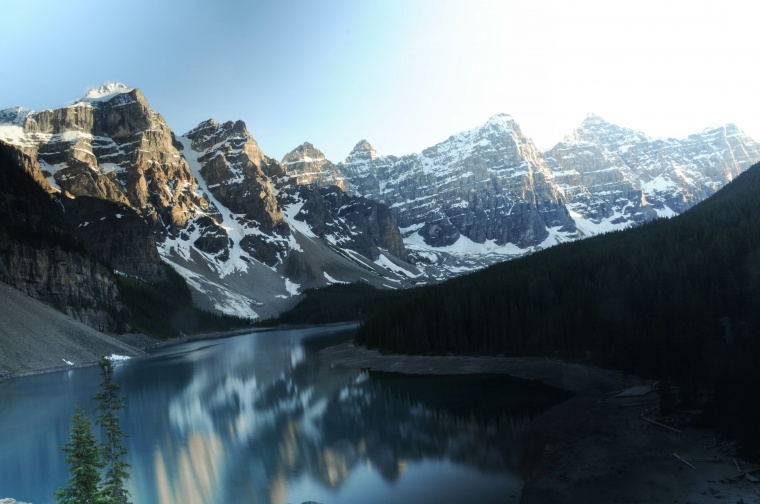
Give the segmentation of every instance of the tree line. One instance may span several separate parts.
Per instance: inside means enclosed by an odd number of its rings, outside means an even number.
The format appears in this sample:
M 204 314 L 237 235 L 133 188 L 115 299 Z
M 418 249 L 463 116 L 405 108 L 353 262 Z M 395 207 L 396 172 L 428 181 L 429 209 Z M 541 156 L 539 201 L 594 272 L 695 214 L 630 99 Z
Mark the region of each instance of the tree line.
M 309 325 L 333 323 L 359 320 L 373 311 L 389 303 L 399 295 L 397 291 L 378 289 L 366 283 L 352 283 L 350 284 L 335 284 L 313 289 L 306 290 L 303 298 L 291 309 L 275 317 L 258 322 L 254 325 L 268 327 L 283 324 L 304 324 Z

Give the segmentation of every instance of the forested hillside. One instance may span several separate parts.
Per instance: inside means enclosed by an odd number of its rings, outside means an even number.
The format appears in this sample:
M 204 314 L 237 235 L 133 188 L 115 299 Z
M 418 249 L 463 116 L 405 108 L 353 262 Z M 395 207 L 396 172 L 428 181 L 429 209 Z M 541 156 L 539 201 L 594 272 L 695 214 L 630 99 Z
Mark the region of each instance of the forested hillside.
M 375 310 L 385 306 L 400 295 L 397 291 L 386 289 L 378 289 L 371 285 L 363 283 L 352 283 L 350 284 L 336 284 L 306 291 L 302 300 L 291 309 L 275 317 L 256 323 L 257 326 L 272 326 L 280 324 L 323 324 L 352 321 L 356 321 Z
M 399 353 L 545 355 L 581 360 L 676 382 L 685 400 L 696 400 L 706 391 L 709 397 L 707 410 L 721 427 L 743 439 L 756 455 L 760 437 L 760 393 L 750 383 L 760 383 L 760 341 L 760 165 L 755 165 L 709 199 L 674 219 L 656 221 L 641 227 L 555 247 L 521 259 L 499 264 L 477 273 L 411 292 L 409 296 L 369 316 L 360 327 L 357 340 L 369 346 Z

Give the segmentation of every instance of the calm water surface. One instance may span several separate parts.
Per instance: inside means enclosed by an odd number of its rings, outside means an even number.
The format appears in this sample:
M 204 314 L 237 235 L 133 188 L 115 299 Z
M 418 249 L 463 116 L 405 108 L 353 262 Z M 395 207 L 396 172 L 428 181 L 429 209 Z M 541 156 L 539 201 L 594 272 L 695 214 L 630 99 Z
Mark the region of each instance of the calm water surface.
M 317 351 L 353 336 L 352 326 L 327 327 L 266 332 L 168 347 L 150 356 L 116 363 L 115 379 L 129 399 L 122 417 L 131 468 L 130 490 L 134 504 L 295 503 L 404 503 L 517 502 L 521 483 L 521 434 L 531 415 L 559 398 L 508 377 L 485 375 L 466 377 L 417 377 L 330 367 L 319 362 Z M 11 380 L 0 384 L 0 496 L 37 504 L 53 502 L 52 493 L 65 484 L 69 471 L 59 447 L 67 442 L 74 405 L 78 402 L 94 419 L 92 397 L 97 391 L 100 379 L 96 366 Z

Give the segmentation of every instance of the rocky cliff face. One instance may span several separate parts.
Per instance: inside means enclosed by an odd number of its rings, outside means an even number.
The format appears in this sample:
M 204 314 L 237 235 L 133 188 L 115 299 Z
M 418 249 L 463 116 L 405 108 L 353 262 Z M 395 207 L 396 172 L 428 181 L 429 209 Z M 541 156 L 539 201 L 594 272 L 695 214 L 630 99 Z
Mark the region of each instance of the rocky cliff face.
M 484 126 L 458 134 L 420 153 L 401 157 L 379 156 L 368 142 L 362 140 L 339 166 L 341 172 L 358 194 L 386 203 L 392 208 L 401 227 L 419 234 L 427 245 L 437 247 L 453 246 L 462 236 L 475 243 L 491 241 L 500 246 L 510 243 L 522 248 L 539 245 L 549 237 L 549 229 L 557 228 L 567 233 L 575 232 L 574 223 L 564 206 L 565 196 L 556 186 L 539 150 L 522 133 L 518 125 L 507 114 L 492 117 Z
M 270 266 L 275 266 L 283 261 L 287 254 L 289 229 L 284 222 L 282 212 L 276 199 L 271 177 L 281 176 L 284 172 L 278 162 L 264 155 L 241 121 L 220 124 L 213 120 L 207 120 L 180 138 L 184 156 L 192 166 L 195 175 L 211 196 L 216 208 L 227 208 L 232 214 L 221 216 L 219 222 L 235 220 L 241 230 L 236 237 L 229 237 L 221 231 L 214 233 L 205 232 L 195 243 L 196 247 L 207 253 L 228 257 L 230 246 L 239 245 L 248 256 Z M 207 220 L 196 224 L 208 228 L 212 223 Z
M 63 196 L 59 199 L 66 220 L 75 228 L 76 236 L 91 254 L 99 258 L 118 273 L 154 282 L 166 281 L 166 274 L 156 247 L 157 235 L 138 213 L 128 206 L 98 198 L 86 196 L 71 198 Z
M 288 174 L 295 179 L 295 183 L 299 185 L 315 185 L 323 187 L 335 186 L 348 193 L 349 188 L 338 166 L 326 159 L 323 153 L 309 143 L 305 142 L 283 157 L 281 162 Z
M 275 160 L 264 155 L 241 121 L 219 124 L 213 120 L 208 120 L 184 135 L 191 140 L 190 148 L 197 153 L 197 160 L 200 164 L 200 173 L 214 197 L 236 214 L 243 214 L 245 218 L 256 222 L 267 230 L 272 230 L 282 223 L 283 219 L 281 211 L 277 204 L 270 178 L 284 174 L 282 168 Z
M 109 310 L 118 310 L 120 306 L 116 301 L 118 292 L 115 279 L 111 270 L 87 252 L 76 236 L 76 230 L 64 219 L 59 203 L 43 190 L 33 175 L 24 171 L 25 167 L 33 164 L 27 156 L 0 142 L 0 279 L 32 297 L 43 301 L 96 328 L 105 329 L 110 325 Z M 26 159 L 25 163 L 18 164 L 18 158 Z
M 92 196 L 130 206 L 148 221 L 157 233 L 162 234 L 184 227 L 193 216 L 208 210 L 208 202 L 196 193 L 195 181 L 186 163 L 176 148 L 173 135 L 161 116 L 149 108 L 147 101 L 139 90 L 116 84 L 90 91 L 85 98 L 65 108 L 35 112 L 18 108 L 4 111 L 0 137 L 39 162 L 42 172 L 51 186 L 74 196 Z
M 352 250 L 373 261 L 379 259 L 382 249 L 399 258 L 405 257 L 405 250 L 402 237 L 393 215 L 386 206 L 365 198 L 348 195 L 336 186 L 319 187 L 310 185 L 292 185 L 283 185 L 280 198 L 284 206 L 298 205 L 298 211 L 294 216 L 295 220 L 305 223 L 319 238 L 336 247 Z
M 580 126 L 546 154 L 547 165 L 554 172 L 556 181 L 567 196 L 569 207 L 582 227 L 590 234 L 612 228 L 619 228 L 653 219 L 659 216 L 672 216 L 684 211 L 712 194 L 760 158 L 760 146 L 733 125 L 709 128 L 698 134 L 691 135 L 685 139 L 654 139 L 640 132 L 613 125 L 594 115 L 589 115 Z

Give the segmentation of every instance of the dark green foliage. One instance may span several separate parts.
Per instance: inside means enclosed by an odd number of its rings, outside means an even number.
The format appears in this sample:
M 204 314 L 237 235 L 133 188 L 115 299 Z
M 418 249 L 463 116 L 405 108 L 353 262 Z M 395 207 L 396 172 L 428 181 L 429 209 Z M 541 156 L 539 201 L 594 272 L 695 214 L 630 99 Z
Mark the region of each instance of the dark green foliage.
M 85 416 L 77 404 L 72 420 L 72 427 L 69 441 L 62 449 L 66 455 L 65 460 L 69 464 L 71 476 L 67 481 L 68 486 L 55 491 L 56 502 L 70 504 L 91 504 L 103 502 L 99 491 L 100 471 L 103 465 L 89 418 Z
M 400 295 L 398 291 L 381 290 L 364 283 L 354 283 L 350 284 L 336 284 L 316 289 L 307 290 L 303 299 L 292 309 L 279 315 L 278 317 L 260 322 L 258 326 L 271 326 L 279 324 L 323 324 L 358 320 L 363 316 L 395 299 Z
M 183 277 L 170 267 L 166 266 L 166 281 L 151 284 L 141 280 L 127 277 L 119 277 L 119 288 L 121 299 L 128 309 L 117 321 L 122 331 L 129 325 L 132 329 L 160 339 L 178 337 L 182 334 L 224 330 L 249 326 L 252 322 L 248 319 L 203 311 L 193 306 L 190 289 Z
M 712 197 L 677 218 L 656 221 L 641 227 L 559 246 L 438 285 L 420 289 L 400 301 L 367 317 L 359 329 L 357 339 L 364 344 L 399 353 L 460 353 L 526 355 L 557 355 L 669 380 L 679 392 L 679 403 L 697 405 L 708 389 L 712 394 L 715 421 L 750 447 L 760 444 L 760 394 L 754 384 L 760 383 L 760 341 L 760 165 L 755 165 Z M 726 320 L 732 328 L 731 345 L 724 342 Z
M 105 504 L 127 504 L 129 500 L 129 493 L 124 486 L 130 476 L 127 471 L 129 464 L 124 460 L 128 450 L 122 445 L 122 440 L 126 435 L 120 426 L 119 411 L 124 408 L 125 397 L 119 394 L 119 385 L 113 381 L 113 363 L 104 356 L 99 363 L 102 378 L 101 391 L 96 394 L 94 398 L 97 403 L 96 411 L 100 412 L 96 422 L 103 430 L 105 438 L 102 448 L 102 458 L 106 470 L 103 481 L 102 492 Z
M 100 413 L 95 422 L 103 429 L 104 441 L 99 447 L 93 434 L 90 421 L 77 405 L 72 421 L 72 432 L 70 441 L 62 450 L 67 454 L 66 461 L 70 464 L 71 477 L 68 481 L 69 485 L 55 492 L 56 499 L 62 503 L 129 504 L 129 493 L 124 486 L 130 475 L 127 471 L 129 464 L 124 460 L 128 452 L 121 442 L 126 435 L 120 426 L 119 411 L 124 408 L 125 397 L 119 394 L 120 386 L 113 381 L 113 365 L 110 360 L 104 357 L 99 363 L 102 378 L 101 389 L 93 398 L 97 403 L 96 410 Z

